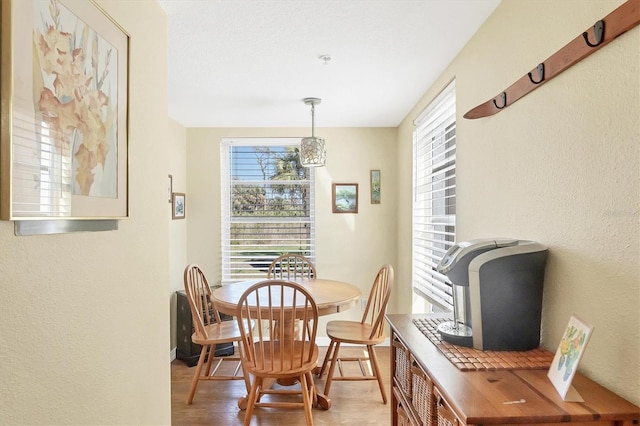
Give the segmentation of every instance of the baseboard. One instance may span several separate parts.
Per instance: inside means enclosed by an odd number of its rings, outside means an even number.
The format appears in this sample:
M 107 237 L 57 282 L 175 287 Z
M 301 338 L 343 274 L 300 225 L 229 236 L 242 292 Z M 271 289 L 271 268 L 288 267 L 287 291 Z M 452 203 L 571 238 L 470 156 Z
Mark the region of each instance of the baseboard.
M 170 352 L 170 363 L 174 361 L 176 358 L 177 349 L 175 346 Z

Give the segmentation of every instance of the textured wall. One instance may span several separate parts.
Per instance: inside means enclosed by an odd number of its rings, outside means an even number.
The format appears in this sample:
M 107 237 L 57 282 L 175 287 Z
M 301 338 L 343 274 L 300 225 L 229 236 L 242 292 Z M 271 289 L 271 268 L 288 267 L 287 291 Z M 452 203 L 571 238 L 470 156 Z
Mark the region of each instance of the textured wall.
M 167 291 L 169 273 L 166 187 L 168 140 L 167 132 L 166 15 L 154 0 L 127 1 L 101 0 L 100 4 L 131 35 L 130 52 L 130 102 L 129 177 L 130 219 L 120 221 L 118 231 L 22 237 L 13 236 L 13 222 L 0 221 L 0 282 L 2 286 L 2 309 L 0 328 L 0 424 L 170 424 L 169 315 Z
M 410 159 L 412 120 L 453 77 L 457 82 L 458 240 L 486 237 L 508 237 L 537 240 L 550 248 L 545 281 L 542 344 L 555 351 L 571 313 L 594 325 L 595 329 L 581 364 L 584 373 L 635 403 L 640 404 L 640 237 L 639 233 L 640 171 L 640 28 L 635 28 L 550 81 L 495 116 L 474 120 L 463 119 L 462 115 L 471 108 L 495 96 L 523 75 L 621 4 L 619 0 L 577 1 L 535 1 L 503 0 L 501 4 L 401 125 L 399 161 Z M 410 205 L 405 199 L 400 206 L 400 230 L 399 259 L 406 259 L 410 230 L 402 221 L 410 219 Z M 410 187 L 411 171 L 400 168 L 399 185 Z M 410 264 L 404 261 L 401 273 L 410 274 Z
M 176 347 L 176 291 L 184 289 L 183 273 L 187 263 L 187 228 L 191 214 L 190 196 L 187 186 L 186 155 L 186 129 L 170 118 L 168 127 L 169 133 L 169 172 L 173 177 L 173 192 L 185 193 L 186 207 L 185 219 L 172 220 L 172 204 L 167 203 L 167 217 L 170 222 L 169 227 L 169 271 L 170 309 L 171 313 L 170 318 L 171 329 L 170 350 Z

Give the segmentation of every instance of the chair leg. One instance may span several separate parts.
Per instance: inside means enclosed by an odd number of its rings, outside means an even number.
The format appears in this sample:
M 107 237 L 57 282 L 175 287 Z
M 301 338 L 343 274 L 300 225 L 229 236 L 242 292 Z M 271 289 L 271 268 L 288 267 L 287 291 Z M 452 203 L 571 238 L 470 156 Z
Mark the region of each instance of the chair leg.
M 333 348 L 335 344 L 335 340 L 331 340 L 330 344 L 325 355 L 322 366 L 320 370 L 317 375 L 320 379 L 324 373 L 325 370 L 329 359 L 331 359 L 332 353 Z
M 307 382 L 307 374 L 300 374 L 299 378 L 304 406 L 305 415 L 307 426 L 312 426 L 313 424 L 312 408 L 311 403 L 311 399 L 309 393 L 310 389 L 309 386 L 310 386 Z
M 247 391 L 247 396 L 250 392 L 251 386 L 250 378 L 250 374 L 248 373 L 244 363 L 245 358 L 244 353 L 244 349 L 242 343 L 243 342 L 239 342 L 238 347 L 240 357 L 240 361 L 243 375 L 246 389 Z
M 205 374 L 208 377 L 211 373 L 211 367 L 212 365 L 215 352 L 215 345 L 210 345 L 208 346 L 209 354 L 206 367 Z
M 307 372 L 309 373 L 306 373 L 307 377 L 307 383 L 309 387 L 309 391 L 311 396 L 312 407 L 318 406 L 318 401 L 317 392 L 313 379 L 313 375 L 311 372 Z
M 251 387 L 251 383 L 250 374 L 246 373 L 243 372 L 244 380 L 246 389 L 247 391 L 247 395 L 249 392 Z
M 367 345 L 368 353 L 369 353 L 369 357 L 373 366 L 374 372 L 378 382 L 384 404 L 388 403 L 386 395 L 385 388 L 382 377 L 374 347 L 371 345 Z
M 247 398 L 247 405 L 243 425 L 245 426 L 249 426 L 251 421 L 251 417 L 257 400 L 257 396 L 259 392 L 258 389 L 262 384 L 262 378 L 254 376 L 254 380 L 251 386 L 250 392 Z
M 336 366 L 338 362 L 338 357 L 340 345 L 340 342 L 335 342 L 335 346 L 333 350 L 333 354 L 330 366 L 325 385 L 324 394 L 327 398 L 329 396 L 329 392 L 333 377 Z M 332 340 L 332 345 L 334 342 Z
M 198 383 L 200 379 L 200 376 L 207 350 L 207 346 L 202 346 L 201 354 L 200 355 L 192 381 L 190 391 L 187 400 L 187 404 L 192 404 Z

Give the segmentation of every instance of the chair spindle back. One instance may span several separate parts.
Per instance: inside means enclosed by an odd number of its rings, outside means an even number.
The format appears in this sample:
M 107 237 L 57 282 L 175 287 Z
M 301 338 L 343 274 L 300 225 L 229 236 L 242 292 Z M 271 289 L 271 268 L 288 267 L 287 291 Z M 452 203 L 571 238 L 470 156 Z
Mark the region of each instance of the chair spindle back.
M 205 275 L 198 265 L 191 264 L 184 270 L 184 280 L 185 290 L 191 309 L 194 327 L 197 336 L 203 339 L 208 339 L 208 334 L 206 328 L 208 325 L 221 322 L 220 314 L 211 302 L 211 289 Z
M 285 254 L 273 260 L 268 269 L 268 278 L 273 279 L 288 279 L 301 277 L 306 278 L 315 278 L 317 275 L 315 266 L 309 259 L 302 255 L 294 254 Z
M 371 289 L 368 300 L 361 322 L 363 324 L 369 324 L 371 327 L 370 339 L 378 338 L 383 335 L 384 329 L 384 316 L 386 312 L 391 292 L 391 289 L 394 278 L 394 273 L 393 268 L 387 264 L 382 266 L 377 275 Z
M 247 360 L 252 369 L 257 369 L 270 374 L 285 374 L 291 370 L 302 368 L 304 364 L 310 362 L 317 331 L 318 310 L 315 302 L 309 293 L 298 284 L 281 280 L 266 280 L 258 283 L 249 288 L 241 297 L 238 304 L 237 319 L 245 327 L 240 327 Z M 252 319 L 257 323 L 265 321 L 272 325 L 265 331 L 261 326 L 253 330 L 245 325 Z M 297 320 L 301 320 L 303 324 L 301 335 L 297 333 L 295 327 Z

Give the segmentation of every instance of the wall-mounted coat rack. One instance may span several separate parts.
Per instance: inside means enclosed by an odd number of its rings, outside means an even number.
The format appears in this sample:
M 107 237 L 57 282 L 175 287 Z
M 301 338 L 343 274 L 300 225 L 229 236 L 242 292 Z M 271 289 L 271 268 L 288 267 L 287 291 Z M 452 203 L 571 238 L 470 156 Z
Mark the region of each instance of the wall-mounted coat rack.
M 640 23 L 640 0 L 628 0 L 601 20 L 597 21 L 594 26 L 578 36 L 540 64 L 534 69 L 519 79 L 496 97 L 472 109 L 465 114 L 463 118 L 472 119 L 486 117 L 497 113 L 526 95 L 565 70 L 615 39 L 620 35 L 634 27 Z

